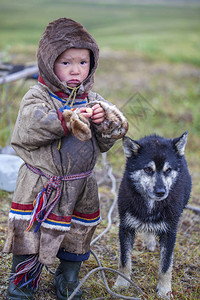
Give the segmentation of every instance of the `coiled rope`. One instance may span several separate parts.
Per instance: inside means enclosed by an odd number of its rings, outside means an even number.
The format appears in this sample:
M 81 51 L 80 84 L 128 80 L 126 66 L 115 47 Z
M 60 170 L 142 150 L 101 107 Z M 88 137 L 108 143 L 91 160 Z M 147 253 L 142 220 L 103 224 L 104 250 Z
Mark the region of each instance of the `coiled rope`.
M 68 299 L 68 300 L 72 300 L 74 296 L 75 296 L 77 292 L 85 282 L 92 274 L 96 272 L 100 272 L 106 289 L 108 293 L 117 298 L 124 299 L 137 300 L 141 299 L 140 298 L 125 296 L 116 293 L 111 290 L 108 285 L 105 275 L 104 271 L 108 271 L 112 273 L 117 274 L 124 278 L 125 279 L 138 290 L 141 295 L 145 296 L 144 292 L 142 291 L 138 285 L 137 285 L 131 280 L 125 276 L 120 272 L 111 268 L 106 267 L 102 267 L 100 261 L 94 251 L 91 249 L 92 254 L 96 260 L 99 267 L 96 268 L 87 273 L 85 277 L 84 277 Z M 91 246 L 95 244 L 110 228 L 112 224 L 112 220 L 111 216 L 115 206 L 117 202 L 116 181 L 114 174 L 113 176 L 112 168 L 107 162 L 106 157 L 107 159 L 106 153 L 102 153 L 102 160 L 101 162 L 103 166 L 103 170 L 107 169 L 107 175 L 110 179 L 112 183 L 111 193 L 113 194 L 113 201 L 108 213 L 107 218 L 108 223 L 106 229 L 94 239 L 92 240 L 91 245 Z M 107 177 L 103 177 L 100 183 L 99 181 L 98 184 L 101 184 L 106 178 Z M 93 300 L 97 300 L 99 298 L 97 298 Z

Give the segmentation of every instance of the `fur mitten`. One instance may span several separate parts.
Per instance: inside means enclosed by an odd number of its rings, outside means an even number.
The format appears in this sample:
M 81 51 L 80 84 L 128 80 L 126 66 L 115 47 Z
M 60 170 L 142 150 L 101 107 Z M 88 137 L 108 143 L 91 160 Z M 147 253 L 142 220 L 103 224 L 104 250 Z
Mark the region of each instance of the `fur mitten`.
M 76 137 L 80 140 L 82 141 L 86 141 L 90 139 L 92 135 L 91 136 L 90 124 L 88 120 L 78 112 L 78 109 L 74 111 L 68 110 L 64 110 L 63 113 L 63 117 L 65 121 L 67 129 Z
M 95 105 L 96 104 L 98 104 L 104 109 L 105 113 L 105 117 L 104 121 L 99 124 L 93 125 L 100 134 L 101 132 L 102 137 L 107 138 L 115 139 L 119 139 L 123 137 L 126 133 L 128 130 L 128 123 L 125 117 L 115 105 L 111 105 L 106 102 L 100 101 L 95 101 L 87 104 L 87 107 L 91 107 Z

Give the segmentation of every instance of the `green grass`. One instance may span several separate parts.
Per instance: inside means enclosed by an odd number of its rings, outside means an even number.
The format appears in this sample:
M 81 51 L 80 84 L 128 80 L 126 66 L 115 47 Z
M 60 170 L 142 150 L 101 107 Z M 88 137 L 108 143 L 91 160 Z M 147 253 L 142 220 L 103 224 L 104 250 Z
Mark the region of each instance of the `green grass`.
M 102 1 L 91 2 L 84 1 L 44 0 L 27 1 L 23 0 L 14 1 L 8 0 L 0 0 L 0 24 L 1 30 L 0 47 L 0 51 L 4 50 L 8 44 L 11 46 L 11 52 L 19 51 L 27 53 L 27 51 L 34 53 L 36 49 L 38 42 L 44 29 L 49 22 L 60 17 L 67 17 L 72 18 L 82 23 L 94 36 L 97 40 L 101 49 L 127 50 L 133 53 L 142 53 L 153 59 L 168 60 L 178 62 L 185 62 L 200 65 L 200 58 L 199 54 L 200 46 L 200 26 L 199 22 L 200 10 L 200 6 L 174 5 L 160 5 L 135 5 L 121 1 L 117 3 L 101 2 Z

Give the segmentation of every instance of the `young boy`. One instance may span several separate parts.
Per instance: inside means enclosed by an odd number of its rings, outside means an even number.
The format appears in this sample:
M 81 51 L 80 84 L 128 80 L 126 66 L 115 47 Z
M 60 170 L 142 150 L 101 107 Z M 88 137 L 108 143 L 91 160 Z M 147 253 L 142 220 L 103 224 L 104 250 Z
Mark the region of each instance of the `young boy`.
M 96 41 L 81 24 L 69 19 L 61 18 L 50 23 L 45 30 L 39 43 L 38 52 L 39 82 L 29 90 L 22 100 L 12 139 L 12 146 L 24 162 L 19 172 L 17 184 L 10 210 L 8 228 L 8 234 L 4 249 L 6 253 L 13 252 L 12 276 L 9 283 L 8 294 L 9 299 L 33 299 L 33 293 L 38 287 L 43 265 L 51 266 L 57 256 L 61 260 L 55 274 L 54 281 L 57 299 L 67 299 L 71 294 L 78 284 L 78 276 L 82 261 L 87 260 L 90 254 L 90 243 L 96 227 L 100 220 L 99 202 L 96 179 L 92 171 L 94 167 L 99 154 L 110 149 L 117 139 L 121 138 L 127 132 L 128 124 L 121 112 L 113 105 L 104 100 L 101 96 L 91 91 L 95 71 L 97 67 L 99 50 Z M 79 291 L 73 299 L 81 299 L 81 291 Z

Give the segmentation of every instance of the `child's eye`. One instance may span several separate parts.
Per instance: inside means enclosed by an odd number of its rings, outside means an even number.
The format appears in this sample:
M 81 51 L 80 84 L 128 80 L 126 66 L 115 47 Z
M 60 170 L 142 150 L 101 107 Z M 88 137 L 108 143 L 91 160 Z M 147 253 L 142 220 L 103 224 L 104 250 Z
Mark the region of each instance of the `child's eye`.
M 64 65 L 68 65 L 70 63 L 68 62 L 63 62 Z
M 87 63 L 86 61 L 81 61 L 81 65 L 83 65 Z

